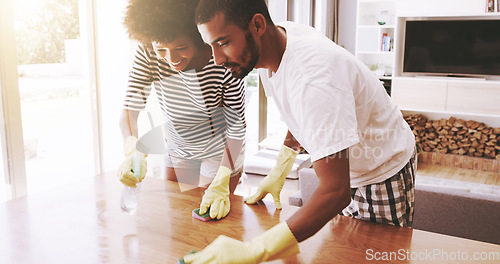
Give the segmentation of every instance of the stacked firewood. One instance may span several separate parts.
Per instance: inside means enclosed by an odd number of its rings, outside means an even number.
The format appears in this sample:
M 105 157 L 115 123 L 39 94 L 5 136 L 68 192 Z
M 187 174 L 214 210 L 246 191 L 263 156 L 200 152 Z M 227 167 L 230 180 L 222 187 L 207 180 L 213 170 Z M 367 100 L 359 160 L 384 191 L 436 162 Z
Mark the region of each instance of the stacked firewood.
M 428 120 L 423 114 L 415 114 L 404 117 L 412 129 L 416 137 L 417 143 L 420 150 L 427 152 L 434 152 L 473 156 L 474 157 L 481 157 L 500 160 L 500 128 L 496 128 L 488 127 L 483 123 L 471 120 L 466 121 L 452 117 L 448 119 L 432 120 Z

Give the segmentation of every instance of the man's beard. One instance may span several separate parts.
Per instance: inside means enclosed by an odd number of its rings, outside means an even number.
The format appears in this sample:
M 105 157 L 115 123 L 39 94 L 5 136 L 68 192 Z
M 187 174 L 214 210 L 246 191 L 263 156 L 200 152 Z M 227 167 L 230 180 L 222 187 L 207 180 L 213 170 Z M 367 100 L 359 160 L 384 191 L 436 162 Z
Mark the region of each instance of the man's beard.
M 238 66 L 239 71 L 232 71 L 231 73 L 234 78 L 242 79 L 248 75 L 254 68 L 256 64 L 259 59 L 259 54 L 255 40 L 248 29 L 245 34 L 246 43 L 246 47 L 244 53 L 240 58 L 240 61 L 244 62 L 247 61 L 246 65 L 235 63 L 230 63 L 226 64 L 227 67 Z

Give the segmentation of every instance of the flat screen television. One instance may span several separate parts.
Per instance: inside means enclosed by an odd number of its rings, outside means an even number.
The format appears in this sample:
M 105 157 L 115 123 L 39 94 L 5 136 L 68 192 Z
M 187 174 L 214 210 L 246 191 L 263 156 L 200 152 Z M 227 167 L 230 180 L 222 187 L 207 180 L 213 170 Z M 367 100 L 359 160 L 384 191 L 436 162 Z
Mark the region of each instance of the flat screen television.
M 403 73 L 419 74 L 424 75 L 471 76 L 482 76 L 487 75 L 500 76 L 500 19 L 488 18 L 484 19 L 443 19 L 407 20 L 405 25 L 403 69 Z

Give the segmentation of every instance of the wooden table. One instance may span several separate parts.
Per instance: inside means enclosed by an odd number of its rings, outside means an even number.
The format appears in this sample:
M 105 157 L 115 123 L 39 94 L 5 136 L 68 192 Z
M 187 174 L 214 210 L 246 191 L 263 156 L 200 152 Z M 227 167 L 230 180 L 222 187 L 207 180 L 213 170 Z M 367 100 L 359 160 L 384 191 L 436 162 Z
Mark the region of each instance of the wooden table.
M 202 222 L 191 218 L 191 211 L 199 206 L 203 192 L 202 188 L 181 192 L 177 184 L 153 178 L 146 178 L 141 188 L 138 212 L 132 216 L 121 213 L 119 202 L 122 187 L 114 173 L 108 173 L 39 195 L 30 195 L 0 204 L 0 263 L 86 263 L 176 263 L 177 259 L 192 250 L 201 250 L 221 234 L 241 240 L 249 240 L 292 215 L 298 208 L 284 204 L 281 211 L 275 209 L 274 204 L 265 202 L 252 206 L 244 204 L 240 196 L 231 196 L 231 213 L 221 221 Z M 365 263 L 374 261 L 380 263 L 500 263 L 500 246 L 416 230 L 360 221 L 338 215 L 314 236 L 300 244 L 301 254 L 284 260 L 276 261 L 272 263 Z M 470 259 L 476 256 L 488 259 L 483 261 L 458 261 L 466 256 Z

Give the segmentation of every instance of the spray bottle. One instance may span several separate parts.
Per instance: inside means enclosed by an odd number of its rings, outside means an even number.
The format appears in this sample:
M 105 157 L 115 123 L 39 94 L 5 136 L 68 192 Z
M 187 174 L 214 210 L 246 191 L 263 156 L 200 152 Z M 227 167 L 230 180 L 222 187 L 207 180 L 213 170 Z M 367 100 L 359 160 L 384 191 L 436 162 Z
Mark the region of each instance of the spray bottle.
M 124 186 L 121 197 L 121 208 L 122 212 L 132 215 L 137 211 L 137 207 L 140 190 L 141 182 L 136 183 L 136 187 Z M 139 179 L 141 174 L 141 154 L 137 152 L 134 154 L 132 166 L 132 171 L 137 179 Z

